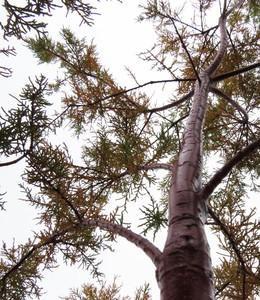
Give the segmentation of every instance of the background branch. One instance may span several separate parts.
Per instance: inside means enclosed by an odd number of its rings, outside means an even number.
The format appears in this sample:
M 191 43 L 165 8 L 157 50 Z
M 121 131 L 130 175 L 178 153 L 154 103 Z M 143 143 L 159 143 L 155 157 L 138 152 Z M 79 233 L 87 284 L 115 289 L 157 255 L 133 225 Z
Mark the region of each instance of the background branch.
M 218 170 L 215 174 L 208 182 L 205 186 L 202 191 L 202 199 L 207 199 L 212 193 L 215 189 L 232 169 L 235 165 L 242 161 L 242 160 L 253 152 L 257 149 L 260 148 L 260 139 L 258 139 L 250 144 L 246 147 L 240 151 L 227 162 L 223 167 Z
M 228 72 L 223 73 L 213 77 L 212 80 L 212 82 L 222 81 L 223 80 L 231 77 L 234 76 L 247 72 L 256 68 L 260 67 L 260 62 L 256 62 L 256 63 L 243 67 L 240 68 L 236 70 Z
M 229 103 L 240 112 L 243 116 L 243 122 L 246 123 L 248 122 L 248 115 L 245 109 L 243 108 L 235 101 L 230 97 L 227 95 L 222 91 L 217 88 L 213 87 L 210 87 L 210 91 L 226 100 Z

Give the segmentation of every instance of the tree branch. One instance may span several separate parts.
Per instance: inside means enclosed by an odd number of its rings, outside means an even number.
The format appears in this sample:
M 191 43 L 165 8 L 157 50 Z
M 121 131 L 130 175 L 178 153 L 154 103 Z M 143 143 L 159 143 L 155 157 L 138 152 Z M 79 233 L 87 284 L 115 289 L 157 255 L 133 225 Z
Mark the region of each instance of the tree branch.
M 223 13 L 226 17 L 230 15 L 235 9 L 241 7 L 243 3 L 245 0 L 237 0 L 239 1 L 235 1 L 237 2 L 228 10 L 227 11 L 223 11 Z M 224 7 L 224 10 L 227 8 L 225 7 Z
M 99 100 L 89 104 L 72 104 L 67 107 L 77 107 L 90 106 L 96 104 L 97 102 L 101 102 L 107 100 L 111 98 L 120 96 L 130 92 L 144 87 L 150 85 L 163 83 L 178 82 L 194 81 L 197 79 L 193 78 L 186 78 L 180 79 L 182 78 L 177 78 L 175 79 L 156 80 L 155 80 L 143 83 L 128 89 L 125 89 L 115 93 L 111 94 L 108 95 L 100 99 Z M 145 112 L 150 112 L 150 110 L 146 110 Z
M 0 291 L 0 296 L 5 290 L 5 283 L 9 276 L 13 274 L 12 273 L 16 272 L 26 260 L 30 258 L 35 252 L 43 247 L 48 245 L 52 243 L 55 243 L 57 238 L 63 235 L 70 230 L 76 227 L 73 224 L 72 226 L 68 226 L 68 227 L 64 229 L 59 232 L 55 233 L 48 238 L 46 239 L 42 242 L 40 242 L 32 246 L 32 247 L 27 253 L 23 255 L 20 259 L 14 266 L 10 268 L 10 270 L 5 273 L 0 280 L 3 284 L 3 285 Z
M 216 55 L 214 59 L 210 65 L 206 68 L 206 72 L 210 75 L 212 75 L 217 69 L 222 60 L 227 48 L 228 40 L 226 29 L 226 20 L 229 15 L 238 7 L 239 7 L 243 4 L 244 0 L 240 0 L 235 4 L 228 10 L 226 10 L 226 1 L 224 4 L 224 8 L 222 13 L 219 19 L 220 39 L 220 46 Z
M 243 122 L 246 123 L 248 122 L 248 115 L 245 109 L 243 108 L 235 101 L 230 97 L 227 95 L 222 91 L 217 88 L 213 87 L 210 87 L 210 91 L 226 100 L 229 103 L 240 112 L 243 116 Z
M 173 171 L 174 169 L 173 165 L 168 163 L 150 163 L 152 164 L 145 165 L 139 168 L 142 170 L 149 170 L 160 169 L 164 169 L 169 171 Z
M 230 171 L 231 171 L 233 167 L 243 160 L 246 157 L 259 148 L 260 148 L 260 137 L 259 139 L 253 142 L 233 156 L 224 166 L 217 171 L 204 187 L 201 194 L 202 198 L 203 199 L 207 199 Z
M 78 210 L 71 201 L 67 199 L 67 198 L 62 192 L 59 187 L 55 187 L 52 183 L 50 179 L 47 179 L 43 172 L 41 171 L 37 165 L 35 165 L 35 169 L 36 168 L 38 173 L 42 176 L 43 183 L 53 190 L 54 192 L 58 194 L 61 198 L 68 206 L 73 212 L 80 223 L 82 221 L 82 217 Z
M 256 68 L 260 67 L 260 62 L 257 62 L 248 66 L 243 67 L 236 70 L 220 74 L 214 77 L 213 77 L 211 81 L 214 82 L 222 81 L 223 80 L 231 77 L 234 76 L 244 73 Z
M 169 17 L 171 21 L 178 36 L 181 43 L 182 47 L 186 53 L 193 69 L 195 74 L 198 81 L 200 82 L 200 78 L 198 72 L 191 56 L 185 44 L 181 35 L 178 30 L 174 20 L 172 17 L 168 16 L 168 19 Z
M 12 165 L 18 162 L 27 156 L 28 152 L 25 152 L 25 153 L 16 159 L 15 159 L 11 161 L 0 163 L 0 167 L 4 167 Z
M 231 282 L 229 281 L 225 282 L 224 285 L 223 283 L 221 287 L 216 287 L 217 292 L 216 290 L 215 295 L 216 296 L 222 292 L 227 286 L 228 288 L 228 284 L 229 286 Z
M 126 239 L 130 242 L 134 244 L 145 252 L 146 255 L 151 259 L 156 267 L 160 259 L 161 254 L 162 254 L 160 250 L 153 244 L 145 238 L 140 235 L 135 233 L 129 229 L 126 228 L 121 225 L 109 222 L 109 221 L 103 219 L 91 220 L 85 220 L 87 219 L 83 220 L 82 225 L 89 227 L 97 227 L 101 229 L 106 230 L 112 233 L 117 234 Z
M 221 62 L 226 51 L 227 45 L 228 41 L 227 43 L 226 24 L 226 17 L 223 15 L 221 15 L 219 19 L 220 38 L 220 46 L 217 53 L 215 57 L 211 63 L 206 69 L 205 71 L 210 75 L 212 75 L 216 70 Z
M 177 106 L 182 103 L 184 102 L 193 96 L 194 92 L 194 90 L 191 90 L 190 92 L 183 96 L 178 100 L 170 103 L 163 106 L 150 109 L 145 110 L 144 112 L 150 113 L 154 113 L 166 110 L 167 109 Z
M 246 265 L 241 253 L 237 246 L 237 244 L 234 238 L 227 228 L 210 207 L 208 205 L 208 211 L 210 215 L 215 222 L 220 228 L 225 237 L 229 240 L 230 244 L 238 259 L 241 265 L 243 271 L 248 273 Z

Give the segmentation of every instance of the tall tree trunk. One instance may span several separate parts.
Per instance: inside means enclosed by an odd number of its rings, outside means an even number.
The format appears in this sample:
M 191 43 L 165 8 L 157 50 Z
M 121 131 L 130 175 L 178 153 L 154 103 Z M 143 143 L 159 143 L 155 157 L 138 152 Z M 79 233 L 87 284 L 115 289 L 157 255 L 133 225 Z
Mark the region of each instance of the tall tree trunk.
M 178 300 L 182 299 L 199 300 L 205 300 L 214 299 L 212 276 L 211 262 L 207 240 L 204 230 L 204 225 L 206 213 L 206 206 L 201 197 L 201 176 L 202 146 L 202 127 L 205 114 L 210 80 L 208 72 L 203 72 L 200 76 L 200 80 L 197 81 L 194 94 L 193 103 L 184 134 L 182 148 L 177 162 L 176 163 L 169 195 L 169 227 L 167 239 L 160 262 L 157 269 L 157 278 L 161 292 L 161 300 Z
M 220 46 L 215 57 L 209 66 L 203 71 L 201 71 L 196 82 L 192 106 L 183 137 L 183 145 L 176 163 L 169 194 L 169 221 L 168 234 L 164 249 L 157 267 L 157 279 L 161 293 L 161 300 L 209 300 L 214 299 L 214 293 L 212 275 L 212 269 L 209 248 L 204 228 L 204 224 L 206 219 L 206 200 L 204 196 L 202 199 L 201 175 L 202 153 L 202 136 L 203 122 L 205 117 L 208 94 L 210 86 L 210 80 L 220 64 L 225 54 L 228 45 L 226 30 L 226 18 L 234 9 L 242 4 L 244 0 L 237 1 L 228 11 L 225 2 L 222 14 L 219 19 L 220 39 Z

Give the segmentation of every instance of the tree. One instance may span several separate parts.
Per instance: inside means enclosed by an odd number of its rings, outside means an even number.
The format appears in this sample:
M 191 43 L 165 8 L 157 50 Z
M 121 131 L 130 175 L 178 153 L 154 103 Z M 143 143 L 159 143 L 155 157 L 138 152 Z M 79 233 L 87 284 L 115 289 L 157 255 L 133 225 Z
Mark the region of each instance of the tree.
M 42 76 L 29 83 L 21 93 L 17 107 L 3 114 L 0 134 L 1 138 L 1 155 L 11 159 L 0 166 L 6 166 L 26 158 L 23 188 L 28 202 L 38 209 L 42 230 L 25 244 L 8 248 L 4 243 L 2 250 L 0 292 L 3 299 L 23 299 L 40 293 L 38 282 L 41 276 L 41 268 L 52 268 L 55 264 L 55 257 L 58 251 L 64 255 L 65 260 L 73 264 L 79 262 L 98 276 L 98 268 L 94 257 L 105 247 L 109 247 L 117 235 L 122 236 L 145 252 L 156 267 L 156 276 L 163 300 L 174 299 L 253 299 L 258 295 L 259 281 L 259 225 L 255 219 L 255 209 L 247 210 L 245 197 L 249 188 L 258 189 L 259 163 L 260 158 L 257 152 L 260 146 L 258 113 L 259 103 L 256 68 L 260 65 L 257 61 L 258 51 L 255 13 L 257 4 L 251 1 L 219 1 L 219 19 L 217 25 L 207 26 L 206 21 L 218 7 L 217 1 L 193 1 L 196 12 L 191 23 L 182 18 L 182 10 L 173 9 L 168 2 L 160 1 L 147 1 L 139 21 L 152 20 L 156 26 L 158 40 L 152 49 L 141 54 L 141 58 L 151 63 L 162 72 L 167 72 L 170 78 L 150 81 L 126 89 L 117 84 L 108 70 L 103 67 L 97 56 L 95 46 L 77 38 L 69 29 L 62 29 L 63 42 L 55 42 L 45 34 L 25 39 L 29 46 L 42 63 L 58 63 L 63 72 L 56 82 L 51 84 Z M 48 141 L 48 134 L 67 123 L 74 129 L 78 137 L 84 140 L 81 166 L 74 163 L 72 154 L 66 146 L 54 145 Z M 168 234 L 162 251 L 142 235 L 131 230 L 128 223 L 127 208 L 133 199 L 140 204 L 142 234 L 158 231 L 166 225 Z M 147 85 L 174 84 L 174 99 L 160 106 L 154 106 L 151 98 L 140 90 Z M 205 226 L 209 226 L 219 238 L 221 247 L 225 254 L 220 264 L 212 270 L 208 244 L 205 233 Z M 48 115 L 48 93 L 64 89 L 66 93 L 62 100 L 64 109 L 53 118 Z M 217 172 L 209 173 L 207 165 L 213 155 L 222 159 L 222 165 Z M 148 187 L 154 187 L 160 181 L 161 199 L 154 198 Z M 155 176 L 158 169 L 165 169 L 169 174 L 162 180 Z M 108 205 L 116 199 L 121 199 L 114 210 Z M 144 193 L 148 194 L 150 203 L 143 204 Z M 84 293 L 92 289 L 86 285 Z

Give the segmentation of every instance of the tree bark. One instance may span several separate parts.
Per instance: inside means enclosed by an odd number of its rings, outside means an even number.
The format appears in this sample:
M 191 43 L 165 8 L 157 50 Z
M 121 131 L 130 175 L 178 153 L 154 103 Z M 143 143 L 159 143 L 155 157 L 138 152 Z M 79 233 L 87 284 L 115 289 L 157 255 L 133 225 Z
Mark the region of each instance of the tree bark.
M 193 103 L 184 134 L 182 148 L 178 160 L 175 165 L 175 171 L 172 177 L 172 182 L 169 195 L 169 226 L 167 239 L 160 262 L 157 268 L 157 279 L 161 292 L 161 300 L 205 300 L 214 299 L 211 262 L 208 243 L 204 230 L 204 224 L 206 216 L 206 206 L 200 195 L 201 188 L 202 134 L 202 129 L 205 113 L 210 80 L 208 72 L 202 72 L 200 75 L 200 82 L 197 81 L 194 94 Z

